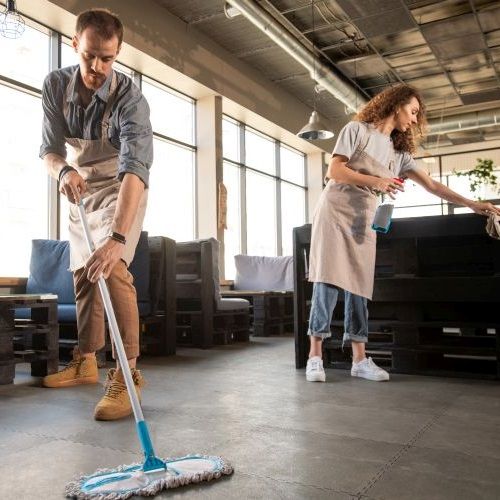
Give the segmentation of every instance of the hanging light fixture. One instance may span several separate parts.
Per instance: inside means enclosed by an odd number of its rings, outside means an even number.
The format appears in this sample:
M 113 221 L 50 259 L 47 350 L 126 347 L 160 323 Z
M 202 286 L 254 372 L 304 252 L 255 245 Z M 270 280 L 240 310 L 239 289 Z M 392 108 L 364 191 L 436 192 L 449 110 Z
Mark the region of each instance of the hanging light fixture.
M 238 16 L 242 13 L 235 7 L 225 2 L 223 8 L 225 16 L 229 19 L 233 19 L 233 18 Z
M 298 137 L 308 140 L 320 140 L 332 138 L 335 134 L 320 122 L 319 116 L 316 110 L 313 110 L 309 119 L 309 121 L 297 134 Z
M 0 14 L 0 34 L 6 38 L 15 39 L 20 37 L 23 33 L 25 29 L 25 24 L 24 20 L 17 10 L 15 0 L 7 0 L 5 9 Z
M 308 140 L 322 140 L 332 138 L 335 134 L 320 122 L 319 116 L 316 110 L 316 64 L 315 66 L 316 56 L 315 48 L 313 43 L 313 80 L 315 84 L 315 88 L 313 90 L 313 110 L 308 122 L 297 134 L 298 137 Z M 314 0 L 311 0 L 312 28 L 312 36 L 314 36 L 314 31 L 315 27 L 314 20 Z

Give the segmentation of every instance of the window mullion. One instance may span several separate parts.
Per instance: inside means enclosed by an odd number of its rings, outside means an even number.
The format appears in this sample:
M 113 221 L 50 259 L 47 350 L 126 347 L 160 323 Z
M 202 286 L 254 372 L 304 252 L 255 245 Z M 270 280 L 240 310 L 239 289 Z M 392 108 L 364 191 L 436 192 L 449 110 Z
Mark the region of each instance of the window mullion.
M 282 240 L 282 218 L 281 195 L 281 168 L 280 149 L 280 145 L 279 141 L 275 141 L 275 167 L 276 175 L 277 179 L 275 180 L 276 198 L 276 251 L 277 255 L 283 255 Z
M 247 213 L 246 190 L 246 167 L 240 167 L 240 222 L 240 245 L 241 253 L 247 255 Z M 241 123 L 239 125 L 239 135 L 240 139 L 239 143 L 240 149 L 240 156 L 239 160 L 244 166 L 246 162 L 245 141 L 245 125 Z
M 48 237 L 51 239 L 59 239 L 60 235 L 60 225 L 59 221 L 60 217 L 60 200 L 57 181 L 48 174 L 48 228 Z M 50 31 L 49 38 L 49 72 L 59 68 L 61 63 L 61 35 L 54 31 Z

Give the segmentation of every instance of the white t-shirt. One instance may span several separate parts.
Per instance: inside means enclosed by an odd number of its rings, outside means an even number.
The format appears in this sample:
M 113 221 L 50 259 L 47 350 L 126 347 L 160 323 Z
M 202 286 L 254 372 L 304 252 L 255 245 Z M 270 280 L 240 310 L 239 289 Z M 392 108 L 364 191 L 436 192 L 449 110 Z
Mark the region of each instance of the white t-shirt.
M 404 176 L 407 171 L 416 169 L 417 165 L 410 153 L 394 151 L 392 140 L 391 138 L 375 129 L 372 124 L 356 121 L 350 121 L 340 132 L 334 149 L 332 153 L 345 156 L 350 159 L 356 149 L 365 136 L 365 134 L 369 134 L 368 140 L 366 145 L 365 152 L 380 163 L 387 166 L 392 159 L 393 150 L 395 154 L 395 176 Z

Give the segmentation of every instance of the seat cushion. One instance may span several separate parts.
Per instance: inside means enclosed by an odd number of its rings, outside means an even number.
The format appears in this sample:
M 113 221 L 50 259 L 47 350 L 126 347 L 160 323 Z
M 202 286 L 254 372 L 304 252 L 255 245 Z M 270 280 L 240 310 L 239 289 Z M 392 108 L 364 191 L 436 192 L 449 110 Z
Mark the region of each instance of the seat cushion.
M 76 323 L 76 304 L 58 304 L 58 321 L 61 323 Z
M 263 291 L 286 291 L 293 290 L 294 286 L 293 281 L 293 256 L 287 256 L 272 257 L 264 256 L 236 255 L 235 258 L 236 273 L 234 281 L 234 290 L 240 290 Z
M 44 293 L 51 293 L 58 295 L 58 303 L 75 303 L 75 298 L 73 280 L 73 276 L 69 269 L 70 262 L 69 253 L 69 241 L 36 239 L 32 241 L 32 248 L 30 264 L 30 273 L 27 283 L 26 292 L 35 294 Z
M 248 310 L 250 305 L 249 301 L 244 299 L 236 298 L 232 298 L 228 299 L 224 298 L 220 299 L 217 305 L 217 309 L 225 311 L 245 309 Z
M 58 314 L 58 323 L 76 323 L 76 304 L 58 304 L 57 308 Z M 19 308 L 14 311 L 16 319 L 31 319 L 32 308 Z

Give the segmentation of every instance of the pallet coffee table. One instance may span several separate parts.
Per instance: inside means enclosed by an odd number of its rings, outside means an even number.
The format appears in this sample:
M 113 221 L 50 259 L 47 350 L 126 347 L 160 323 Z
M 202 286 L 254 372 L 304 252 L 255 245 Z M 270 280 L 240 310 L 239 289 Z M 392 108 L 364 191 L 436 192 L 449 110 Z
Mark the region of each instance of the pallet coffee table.
M 57 315 L 57 295 L 47 294 L 36 295 L 32 294 L 12 294 L 8 295 L 0 295 L 0 384 L 6 384 L 13 383 L 16 363 L 27 362 L 31 364 L 31 376 L 43 376 L 57 372 L 59 361 L 58 341 L 59 337 L 59 331 Z M 31 319 L 15 319 L 15 309 L 31 309 Z

